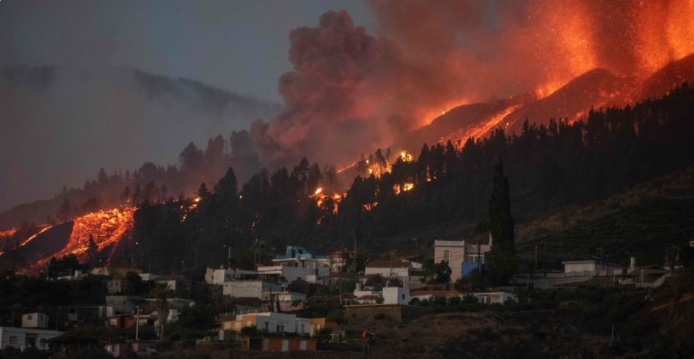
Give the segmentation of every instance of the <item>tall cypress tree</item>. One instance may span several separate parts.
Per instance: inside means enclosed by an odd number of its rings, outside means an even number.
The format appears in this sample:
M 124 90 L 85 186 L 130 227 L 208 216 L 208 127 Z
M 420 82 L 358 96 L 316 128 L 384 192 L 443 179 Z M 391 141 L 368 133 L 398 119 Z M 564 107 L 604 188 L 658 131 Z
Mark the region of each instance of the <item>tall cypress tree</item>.
M 514 224 L 511 216 L 508 178 L 505 176 L 501 159 L 499 158 L 494 168 L 493 187 L 489 203 L 490 233 L 493 241 L 491 250 L 488 256 L 489 272 L 492 283 L 497 284 L 506 284 L 515 272 L 517 264 L 514 237 Z

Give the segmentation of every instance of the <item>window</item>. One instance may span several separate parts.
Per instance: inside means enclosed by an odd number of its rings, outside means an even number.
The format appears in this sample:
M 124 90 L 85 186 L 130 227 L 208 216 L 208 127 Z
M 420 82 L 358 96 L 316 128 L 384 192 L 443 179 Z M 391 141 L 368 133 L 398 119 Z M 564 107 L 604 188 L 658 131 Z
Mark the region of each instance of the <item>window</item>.
M 27 318 L 28 320 L 32 320 L 33 319 L 33 315 L 32 314 L 28 314 Z
M 449 260 L 450 255 L 450 251 L 448 250 L 444 250 L 443 255 L 443 260 L 447 262 L 451 262 Z
M 284 325 L 277 325 L 277 333 L 284 333 Z
M 405 300 L 405 294 L 401 294 L 401 299 L 404 300 Z

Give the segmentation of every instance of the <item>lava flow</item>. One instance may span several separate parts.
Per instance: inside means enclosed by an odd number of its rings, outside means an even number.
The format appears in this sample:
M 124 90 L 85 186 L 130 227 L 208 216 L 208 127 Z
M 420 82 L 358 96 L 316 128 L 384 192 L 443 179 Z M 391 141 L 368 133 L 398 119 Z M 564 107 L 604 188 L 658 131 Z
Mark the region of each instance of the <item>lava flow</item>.
M 135 207 L 126 207 L 107 210 L 101 210 L 75 219 L 73 229 L 69 239 L 66 245 L 63 249 L 49 257 L 41 259 L 37 264 L 39 267 L 45 264 L 52 256 L 57 258 L 71 254 L 75 255 L 82 262 L 90 260 L 89 256 L 103 251 L 113 247 L 129 235 L 132 231 L 134 223 L 133 215 L 135 211 Z M 95 253 L 91 253 L 92 249 Z

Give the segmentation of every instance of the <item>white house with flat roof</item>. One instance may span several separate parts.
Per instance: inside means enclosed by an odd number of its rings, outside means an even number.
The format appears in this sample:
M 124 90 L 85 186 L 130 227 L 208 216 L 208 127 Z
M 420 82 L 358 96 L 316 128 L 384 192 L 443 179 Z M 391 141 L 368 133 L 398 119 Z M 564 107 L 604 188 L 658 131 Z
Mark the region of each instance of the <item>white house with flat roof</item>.
M 434 262 L 439 264 L 442 260 L 448 262 L 451 272 L 451 281 L 455 282 L 460 279 L 479 266 L 485 264 L 484 257 L 491 249 L 492 240 L 490 235 L 488 244 L 478 244 L 463 240 L 459 241 L 439 240 L 435 240 L 434 247 Z
M 45 329 L 29 328 L 5 327 L 0 327 L 0 348 L 5 348 L 10 347 L 22 350 L 34 349 L 39 350 L 49 350 L 49 340 L 62 334 L 63 332 Z

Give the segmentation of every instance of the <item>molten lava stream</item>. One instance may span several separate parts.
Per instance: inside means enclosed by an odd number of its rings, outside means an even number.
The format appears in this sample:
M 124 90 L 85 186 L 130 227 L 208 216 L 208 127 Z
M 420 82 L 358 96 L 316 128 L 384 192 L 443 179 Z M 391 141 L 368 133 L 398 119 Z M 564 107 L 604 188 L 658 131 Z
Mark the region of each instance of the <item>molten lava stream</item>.
M 462 138 L 462 139 L 466 139 L 471 138 L 477 139 L 482 137 L 487 134 L 496 127 L 502 122 L 504 118 L 521 107 L 520 105 L 513 105 L 498 113 L 487 121 L 478 125 L 477 127 L 467 130 Z
M 90 242 L 90 235 L 99 252 L 110 246 L 115 245 L 125 238 L 127 234 L 131 232 L 134 224 L 133 216 L 135 209 L 134 207 L 127 207 L 108 210 L 103 210 L 80 217 L 74 220 L 73 230 L 65 247 L 60 251 L 51 256 L 58 258 L 70 254 L 75 254 L 80 261 L 88 260 Z M 42 265 L 47 262 L 50 258 L 44 258 L 36 265 Z

